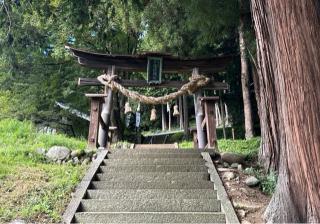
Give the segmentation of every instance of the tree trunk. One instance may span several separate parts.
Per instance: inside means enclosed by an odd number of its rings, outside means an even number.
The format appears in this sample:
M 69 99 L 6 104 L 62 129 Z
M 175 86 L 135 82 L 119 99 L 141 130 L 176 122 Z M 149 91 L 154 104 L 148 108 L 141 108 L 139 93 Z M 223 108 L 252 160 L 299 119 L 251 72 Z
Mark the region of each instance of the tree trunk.
M 320 196 L 319 192 L 320 180 L 320 135 L 319 131 L 320 123 L 320 68 L 319 64 L 320 58 L 320 4 L 318 0 L 296 1 L 262 0 L 252 0 L 252 9 L 255 25 L 258 49 L 259 78 L 261 103 L 260 109 L 265 108 L 261 112 L 261 123 L 267 122 L 272 135 L 267 141 L 274 149 L 279 146 L 277 153 L 279 164 L 279 176 L 276 191 L 265 213 L 266 222 L 320 222 Z M 262 140 L 266 143 L 265 135 L 262 135 Z
M 245 135 L 246 139 L 249 139 L 253 137 L 253 125 L 252 112 L 250 96 L 249 85 L 249 76 L 248 63 L 246 55 L 246 47 L 244 39 L 244 25 L 243 16 L 240 16 L 239 27 L 239 45 L 240 49 L 241 71 L 241 82 L 242 86 L 243 104 L 244 108 L 245 130 Z M 241 10 L 242 0 L 240 0 L 240 8 Z
M 278 96 L 276 93 L 276 88 L 273 82 L 276 78 L 273 71 L 274 65 L 271 60 L 270 54 L 271 49 L 267 41 L 268 33 L 266 21 L 260 13 L 262 9 L 260 4 L 252 0 L 252 10 L 256 34 L 257 44 L 257 69 L 258 83 L 254 87 L 258 87 L 257 96 L 258 109 L 260 118 L 261 138 L 261 145 L 259 153 L 259 163 L 268 171 L 273 170 L 277 171 L 279 166 L 280 140 L 278 137 L 280 133 L 278 122 L 279 117 L 276 103 Z

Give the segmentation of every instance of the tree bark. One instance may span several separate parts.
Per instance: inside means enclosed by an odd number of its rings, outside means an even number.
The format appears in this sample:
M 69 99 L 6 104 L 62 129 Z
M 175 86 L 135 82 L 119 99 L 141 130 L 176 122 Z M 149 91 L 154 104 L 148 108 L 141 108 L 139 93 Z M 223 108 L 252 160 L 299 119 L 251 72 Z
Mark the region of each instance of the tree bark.
M 239 25 L 239 45 L 240 49 L 241 71 L 241 82 L 242 86 L 243 104 L 244 108 L 245 130 L 245 135 L 246 139 L 248 139 L 252 138 L 254 134 L 253 131 L 253 125 L 252 112 L 250 96 L 249 85 L 249 76 L 248 63 L 246 55 L 246 47 L 244 39 L 244 25 L 243 16 L 240 16 Z M 240 10 L 242 5 L 242 0 L 239 0 L 240 4 Z
M 259 78 L 261 103 L 260 109 L 264 108 L 261 112 L 261 123 L 267 122 L 267 126 L 272 130 L 268 133 L 274 135 L 267 142 L 278 151 L 279 176 L 276 191 L 265 213 L 266 222 L 320 222 L 320 196 L 319 192 L 320 180 L 320 134 L 319 130 L 320 124 L 320 40 L 320 4 L 318 0 L 310 0 L 304 1 L 300 0 L 292 1 L 266 0 L 252 0 L 252 10 L 254 18 L 258 49 Z M 262 140 L 266 142 L 265 136 L 262 134 Z M 265 151 L 270 154 L 270 150 Z
M 256 82 L 255 87 L 258 87 L 258 91 L 256 91 L 256 95 L 260 120 L 261 136 L 261 144 L 259 154 L 259 163 L 268 171 L 272 170 L 277 171 L 279 166 L 280 142 L 278 138 L 280 131 L 278 123 L 278 119 L 279 117 L 276 103 L 278 96 L 276 93 L 276 88 L 273 82 L 276 78 L 273 71 L 274 65 L 271 60 L 271 51 L 269 43 L 267 39 L 269 35 L 267 28 L 266 19 L 260 13 L 264 10 L 261 4 L 255 1 L 252 1 L 252 10 L 256 35 L 257 45 L 257 67 L 258 85 Z

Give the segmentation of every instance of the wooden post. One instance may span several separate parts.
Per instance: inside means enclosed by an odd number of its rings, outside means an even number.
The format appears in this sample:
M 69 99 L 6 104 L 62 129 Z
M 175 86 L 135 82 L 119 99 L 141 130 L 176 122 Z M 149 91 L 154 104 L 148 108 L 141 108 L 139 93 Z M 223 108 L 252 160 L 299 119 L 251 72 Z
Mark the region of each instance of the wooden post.
M 99 117 L 101 109 L 101 103 L 104 96 L 105 95 L 95 94 L 86 94 L 86 96 L 90 98 L 91 103 L 90 112 L 90 120 L 88 138 L 88 148 L 95 148 L 97 147 L 98 139 L 98 135 Z
M 183 105 L 182 98 L 180 95 L 179 100 L 179 112 L 180 116 L 179 114 L 180 124 L 180 130 L 184 129 L 183 128 Z
M 232 128 L 232 137 L 234 141 L 235 139 L 235 135 L 234 128 Z
M 101 116 L 99 128 L 98 143 L 100 148 L 101 147 L 106 148 L 107 144 L 108 135 L 109 129 L 110 119 L 112 107 L 113 93 L 111 89 L 109 88 L 106 89 L 107 95 L 108 96 L 104 98 L 104 102 L 102 106 Z M 113 76 L 114 74 L 115 67 L 113 66 L 108 68 L 108 74 L 110 74 L 110 72 Z
M 184 126 L 183 124 L 184 130 L 184 134 L 186 139 L 188 138 L 189 134 L 188 130 L 189 128 L 189 124 L 188 111 L 187 96 L 185 95 L 183 95 L 183 116 Z
M 203 115 L 203 111 L 200 102 L 200 97 L 202 97 L 203 93 L 200 89 L 199 91 L 195 92 L 194 97 L 194 105 L 195 111 L 196 123 L 198 142 L 198 148 L 201 149 L 205 148 L 206 144 L 205 134 L 202 127 Z M 194 68 L 192 74 L 198 74 L 198 68 Z
M 193 140 L 193 147 L 194 149 L 198 149 L 198 145 L 197 132 L 196 128 L 190 128 L 190 132 Z
M 219 97 L 203 97 L 200 99 L 204 109 L 205 117 L 206 129 L 208 145 L 209 148 L 212 148 L 217 149 L 217 141 L 216 130 L 215 111 L 215 102 L 218 101 Z
M 166 110 L 165 105 L 161 105 L 161 109 L 162 113 L 161 112 L 162 118 L 162 131 L 168 130 L 166 129 L 168 128 L 167 125 Z
M 221 95 L 221 91 L 219 91 L 220 104 L 221 118 L 222 122 L 223 132 L 224 139 L 226 139 L 226 135 L 225 122 L 224 108 Z
M 169 105 L 168 117 L 169 115 L 169 126 L 168 124 L 169 128 L 168 128 L 170 132 L 171 130 L 171 109 Z

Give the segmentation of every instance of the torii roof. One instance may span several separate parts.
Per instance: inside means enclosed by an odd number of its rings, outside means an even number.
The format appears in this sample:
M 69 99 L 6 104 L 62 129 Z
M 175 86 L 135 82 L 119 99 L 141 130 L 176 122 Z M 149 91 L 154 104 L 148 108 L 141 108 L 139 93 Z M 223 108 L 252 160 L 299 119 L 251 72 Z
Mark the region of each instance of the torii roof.
M 216 72 L 223 71 L 229 62 L 235 57 L 231 55 L 225 56 L 221 56 L 193 59 L 195 58 L 182 58 L 163 53 L 155 52 L 146 52 L 141 54 L 133 55 L 116 55 L 96 53 L 78 49 L 68 46 L 66 46 L 78 60 L 79 64 L 89 67 L 94 68 L 106 69 L 110 66 L 114 65 L 117 70 L 128 71 L 143 72 L 147 72 L 147 67 L 148 57 L 162 57 L 163 63 L 163 67 L 162 71 L 165 73 L 192 72 L 193 68 L 198 68 L 200 72 L 209 72 L 211 73 Z

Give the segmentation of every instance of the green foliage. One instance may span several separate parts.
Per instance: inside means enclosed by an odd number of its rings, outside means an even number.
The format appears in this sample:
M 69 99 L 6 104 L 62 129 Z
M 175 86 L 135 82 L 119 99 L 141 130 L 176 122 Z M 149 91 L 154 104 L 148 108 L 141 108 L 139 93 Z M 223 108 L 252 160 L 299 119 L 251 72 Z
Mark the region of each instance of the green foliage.
M 249 158 L 251 158 L 257 155 L 260 145 L 260 139 L 261 138 L 257 137 L 249 140 L 238 140 L 222 139 L 218 140 L 218 147 L 220 152 L 232 152 L 241 154 L 245 155 Z M 182 148 L 193 148 L 193 142 L 191 141 L 183 141 L 179 143 L 179 147 Z
M 73 116 L 55 106 L 56 101 L 63 102 L 81 111 L 88 113 L 88 100 L 83 96 L 83 92 L 97 92 L 102 89 L 95 87 L 78 87 L 75 80 L 80 76 L 96 77 L 100 71 L 81 67 L 64 48 L 65 44 L 77 47 L 105 53 L 118 54 L 134 54 L 140 51 L 164 51 L 180 56 L 203 57 L 215 55 L 230 54 L 238 54 L 237 30 L 239 15 L 239 5 L 237 0 L 157 0 L 150 1 L 136 0 L 96 0 L 92 1 L 62 0 L 35 0 L 33 1 L 0 1 L 1 12 L 0 17 L 0 90 L 0 118 L 14 117 L 22 120 L 27 119 L 62 130 L 66 129 L 65 121 L 72 124 L 76 135 L 86 136 L 85 128 L 86 121 L 80 121 Z M 222 98 L 228 105 L 237 132 L 243 130 L 243 117 L 241 99 L 241 85 L 239 73 L 239 61 L 235 60 L 227 71 L 223 73 L 215 74 L 215 79 L 219 81 L 226 80 L 231 86 L 231 91 Z M 159 127 L 161 122 L 150 123 L 148 112 L 151 107 L 144 107 L 146 113 L 142 113 L 142 129 L 147 130 L 151 127 Z M 137 91 L 147 95 L 157 96 L 167 94 L 173 90 L 167 89 L 160 89 L 142 88 Z M 123 73 L 124 78 L 143 78 L 144 74 L 130 73 Z M 190 74 L 177 74 L 171 79 L 178 80 L 186 80 Z M 254 49 L 252 35 L 247 35 L 251 45 L 250 49 Z M 213 95 L 208 90 L 205 95 Z M 242 137 L 241 133 L 237 133 L 237 137 Z
M 186 149 L 193 148 L 193 141 L 187 141 L 185 140 L 179 143 L 179 148 L 185 148 Z
M 260 137 L 256 137 L 249 140 L 238 140 L 222 139 L 218 140 L 218 145 L 219 151 L 224 152 L 233 152 L 245 155 L 249 158 L 256 156 L 259 150 L 260 144 Z
M 260 182 L 260 190 L 266 194 L 271 195 L 274 193 L 276 186 L 278 177 L 276 173 L 272 171 L 266 174 L 263 170 L 264 169 L 256 168 L 251 168 L 253 167 L 245 169 L 245 173 L 249 175 L 252 175 L 258 178 Z
M 34 151 L 36 148 L 43 147 L 47 149 L 51 146 L 56 145 L 66 146 L 72 149 L 84 150 L 85 146 L 85 141 L 78 139 L 69 138 L 63 135 L 52 135 L 37 133 L 35 128 L 31 122 L 25 121 L 23 122 L 11 119 L 0 120 L 0 191 L 1 195 L 0 204 L 0 222 L 7 222 L 16 218 L 22 218 L 30 222 L 60 222 L 62 214 L 66 205 L 69 201 L 71 192 L 82 177 L 86 167 L 84 166 L 60 165 L 52 163 L 47 163 L 42 156 L 37 155 Z

